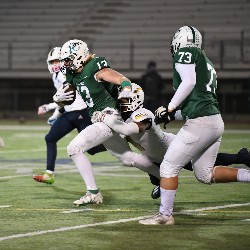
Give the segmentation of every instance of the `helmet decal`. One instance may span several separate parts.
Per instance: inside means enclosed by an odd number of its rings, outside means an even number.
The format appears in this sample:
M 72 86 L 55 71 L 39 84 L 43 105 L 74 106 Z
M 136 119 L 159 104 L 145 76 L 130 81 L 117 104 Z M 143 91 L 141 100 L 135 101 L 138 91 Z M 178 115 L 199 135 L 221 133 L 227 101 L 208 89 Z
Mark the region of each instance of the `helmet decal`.
M 192 39 L 192 42 L 195 43 L 195 32 L 192 26 L 187 26 L 191 29 L 193 37 Z
M 73 61 L 72 62 L 72 63 L 65 65 L 69 70 L 74 71 L 82 66 L 84 66 L 85 63 L 90 54 L 86 43 L 80 40 L 74 39 L 72 40 L 70 40 L 63 45 L 62 47 L 61 60 L 64 61 L 64 65 L 67 60 Z
M 131 114 L 131 113 L 140 108 L 143 107 L 144 97 L 144 92 L 140 86 L 134 83 L 132 83 L 132 93 L 130 98 L 124 98 L 120 99 L 119 106 L 120 104 L 120 109 L 123 119 L 127 119 Z
M 182 27 L 176 31 L 170 44 L 170 47 L 172 55 L 174 56 L 177 51 L 181 48 L 186 47 L 193 47 L 200 48 L 201 50 L 202 38 L 201 34 L 195 27 L 191 26 L 184 26 Z

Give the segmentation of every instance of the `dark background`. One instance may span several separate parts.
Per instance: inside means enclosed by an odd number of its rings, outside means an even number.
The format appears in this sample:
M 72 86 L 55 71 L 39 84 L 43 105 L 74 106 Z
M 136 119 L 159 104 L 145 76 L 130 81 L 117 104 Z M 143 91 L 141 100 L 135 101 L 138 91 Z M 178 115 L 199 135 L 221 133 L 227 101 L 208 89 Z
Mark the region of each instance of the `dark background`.
M 161 104 L 167 104 L 173 95 L 171 82 L 172 76 L 172 60 L 169 45 L 173 35 L 178 28 L 185 25 L 191 25 L 197 28 L 203 35 L 203 49 L 214 64 L 218 77 L 218 95 L 221 111 L 224 116 L 236 121 L 239 119 L 249 121 L 250 103 L 250 0 L 219 0 L 215 1 L 181 0 L 170 1 L 162 0 L 136 0 L 132 1 L 96 0 L 74 0 L 70 1 L 62 0 L 51 1 L 13 0 L 0 2 L 0 50 L 1 54 L 0 67 L 0 119 L 18 118 L 23 115 L 28 119 L 37 119 L 37 107 L 45 103 L 52 102 L 52 97 L 55 91 L 46 63 L 47 54 L 52 47 L 61 46 L 68 40 L 76 38 L 87 42 L 91 52 L 105 57 L 110 61 L 112 68 L 122 73 L 133 81 L 143 86 L 144 84 L 141 80 L 142 75 L 146 73 L 148 63 L 153 60 L 156 64 L 156 69 L 162 78 L 162 87 L 156 87 L 159 94 L 156 100 Z M 145 90 L 146 101 L 155 97 Z

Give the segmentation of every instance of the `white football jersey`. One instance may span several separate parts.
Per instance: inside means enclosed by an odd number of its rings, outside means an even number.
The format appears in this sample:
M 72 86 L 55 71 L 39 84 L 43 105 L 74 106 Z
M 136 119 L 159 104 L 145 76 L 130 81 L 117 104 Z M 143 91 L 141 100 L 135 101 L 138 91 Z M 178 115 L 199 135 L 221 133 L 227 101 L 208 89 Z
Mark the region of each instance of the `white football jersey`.
M 86 104 L 78 92 L 77 90 L 76 93 L 76 98 L 74 102 L 70 105 L 65 105 L 64 108 L 66 112 L 68 112 L 76 110 L 81 110 L 87 108 L 87 106 Z M 53 83 L 54 81 L 54 86 L 58 91 L 58 88 L 66 82 L 66 77 L 60 70 L 58 73 L 54 73 L 52 77 Z
M 152 124 L 151 128 L 145 131 L 138 134 L 131 135 L 128 139 L 129 143 L 130 142 L 139 149 L 142 153 L 150 158 L 154 162 L 161 163 L 169 145 L 173 139 L 174 139 L 175 135 L 171 133 L 165 133 L 160 127 L 160 126 L 155 124 L 154 119 L 155 119 L 154 115 L 150 110 L 143 108 L 139 108 L 131 114 L 130 118 L 126 119 L 126 123 L 133 122 L 139 122 L 150 119 Z

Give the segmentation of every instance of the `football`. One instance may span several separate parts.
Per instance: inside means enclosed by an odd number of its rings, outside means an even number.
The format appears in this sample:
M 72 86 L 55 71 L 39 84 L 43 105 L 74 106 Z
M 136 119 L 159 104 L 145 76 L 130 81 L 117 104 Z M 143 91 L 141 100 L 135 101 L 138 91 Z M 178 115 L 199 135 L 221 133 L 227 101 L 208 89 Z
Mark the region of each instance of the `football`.
M 64 105 L 70 105 L 75 101 L 76 97 L 76 90 L 71 84 L 68 83 L 64 85 L 67 86 L 68 85 L 69 86 L 67 90 L 66 89 L 65 93 L 72 91 L 73 91 L 73 99 L 69 101 L 62 101 L 61 103 Z

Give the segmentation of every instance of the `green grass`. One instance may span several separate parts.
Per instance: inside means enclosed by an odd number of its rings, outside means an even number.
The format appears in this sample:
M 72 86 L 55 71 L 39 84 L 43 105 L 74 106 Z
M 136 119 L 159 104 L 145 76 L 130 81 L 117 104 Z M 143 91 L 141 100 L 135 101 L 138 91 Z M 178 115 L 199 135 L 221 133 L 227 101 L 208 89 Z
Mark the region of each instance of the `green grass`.
M 180 184 L 175 204 L 175 214 L 176 226 L 148 226 L 140 225 L 137 220 L 124 222 L 118 222 L 122 219 L 128 219 L 151 215 L 157 212 L 159 208 L 159 200 L 152 200 L 150 196 L 152 187 L 146 174 L 136 169 L 122 166 L 117 160 L 106 152 L 93 156 L 89 156 L 93 164 L 97 183 L 104 197 L 104 203 L 100 205 L 90 205 L 78 208 L 73 206 L 72 202 L 80 197 L 85 191 L 85 187 L 80 176 L 66 153 L 66 146 L 75 137 L 76 131 L 59 141 L 55 183 L 51 185 L 35 182 L 32 178 L 32 174 L 45 170 L 46 155 L 44 137 L 49 127 L 45 126 L 40 130 L 36 130 L 37 125 L 45 125 L 38 122 L 34 128 L 25 129 L 29 123 L 21 125 L 13 123 L 19 127 L 8 126 L 0 129 L 1 135 L 7 145 L 0 149 L 0 187 L 1 193 L 0 200 L 0 249 L 110 249 L 228 249 L 248 249 L 250 242 L 250 205 L 243 205 L 250 202 L 249 184 L 243 183 L 205 185 L 200 183 L 194 178 L 192 173 L 185 170 L 181 172 Z M 250 147 L 250 134 L 249 130 L 239 132 L 233 131 L 224 134 L 220 151 L 231 153 L 237 152 L 241 147 Z M 24 234 L 30 233 L 25 237 L 2 239 L 2 237 Z M 224 208 L 201 211 L 197 209 L 224 206 Z M 47 231 L 47 233 L 32 236 L 33 232 Z M 244 204 L 237 207 L 226 207 L 231 204 Z M 61 228 L 68 228 L 68 231 L 52 231 Z M 195 210 L 189 214 L 181 213 L 186 210 Z M 112 221 L 117 223 L 111 224 L 101 224 Z M 235 129 L 234 125 L 227 125 L 231 129 Z M 246 126 L 237 126 L 246 130 Z M 78 225 L 82 228 L 71 228 Z M 77 212 L 68 213 L 72 210 L 76 210 Z

